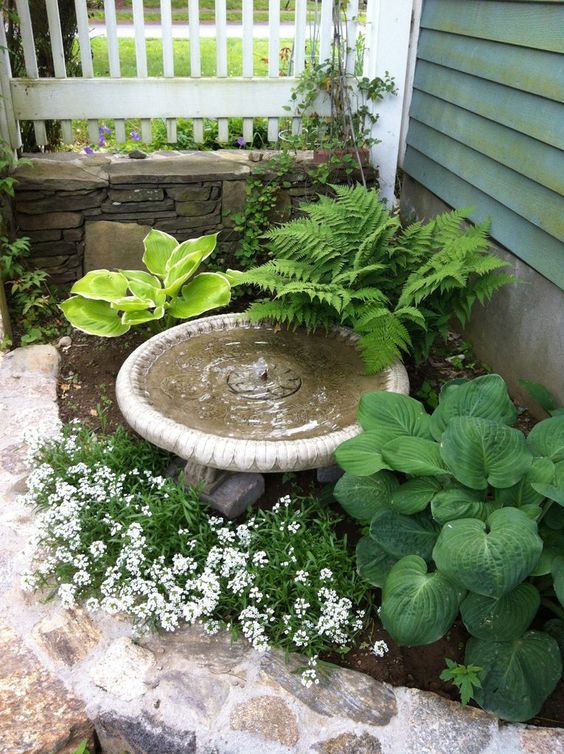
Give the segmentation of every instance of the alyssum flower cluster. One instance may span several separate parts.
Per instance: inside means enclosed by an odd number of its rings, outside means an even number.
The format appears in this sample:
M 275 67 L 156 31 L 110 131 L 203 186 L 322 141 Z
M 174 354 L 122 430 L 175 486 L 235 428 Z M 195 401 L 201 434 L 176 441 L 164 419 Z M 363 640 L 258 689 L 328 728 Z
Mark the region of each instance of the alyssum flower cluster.
M 163 462 L 162 452 L 119 431 L 110 437 L 98 437 L 76 424 L 45 445 L 32 448 L 35 468 L 29 479 L 27 501 L 37 509 L 37 551 L 33 569 L 24 577 L 27 588 L 49 587 L 56 590 L 63 605 L 70 608 L 83 599 L 89 611 L 126 612 L 139 624 L 173 631 L 183 623 L 201 623 L 210 634 L 225 626 L 240 633 L 260 652 L 274 645 L 309 656 L 309 663 L 301 677 L 306 686 L 317 681 L 317 655 L 331 648 L 343 651 L 367 620 L 368 591 L 355 574 L 354 563 L 345 543 L 334 534 L 335 516 L 315 500 L 282 498 L 270 511 L 258 511 L 240 525 L 209 515 L 193 491 L 187 491 L 156 472 Z

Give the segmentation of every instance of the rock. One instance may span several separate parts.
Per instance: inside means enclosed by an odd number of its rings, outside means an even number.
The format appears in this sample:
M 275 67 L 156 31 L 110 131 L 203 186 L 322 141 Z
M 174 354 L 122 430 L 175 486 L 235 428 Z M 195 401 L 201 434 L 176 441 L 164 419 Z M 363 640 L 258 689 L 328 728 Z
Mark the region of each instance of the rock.
M 250 473 L 238 472 L 229 475 L 209 494 L 201 494 L 201 499 L 205 502 L 228 518 L 233 519 L 241 515 L 264 494 L 265 489 L 264 476 L 259 473 Z
M 173 200 L 167 199 L 162 201 L 132 202 L 105 201 L 101 206 L 102 212 L 108 214 L 135 212 L 140 213 L 168 212 L 174 210 L 175 205 Z
M 32 158 L 25 164 L 19 164 L 13 174 L 17 181 L 17 190 L 38 189 L 49 193 L 60 190 L 92 190 L 106 187 L 108 183 L 108 177 L 104 167 L 110 161 L 106 159 L 102 165 L 97 161 L 80 158 L 60 160 L 56 159 Z
M 109 192 L 109 200 L 112 202 L 152 202 L 164 200 L 164 191 L 159 188 L 128 188 L 126 189 L 114 189 Z
M 561 754 L 564 750 L 564 730 L 551 728 L 540 728 L 528 727 L 521 730 L 521 743 L 523 754 Z
M 84 273 L 98 268 L 111 269 L 145 269 L 142 259 L 144 251 L 143 240 L 150 231 L 152 226 L 133 223 L 127 223 L 100 220 L 86 222 L 84 261 Z
M 71 211 L 91 208 L 99 206 L 107 195 L 105 190 L 98 190 L 74 195 L 68 195 L 62 196 L 59 192 L 45 198 L 28 202 L 22 201 L 18 195 L 16 195 L 16 210 L 21 213 L 28 214 L 38 214 L 50 212 Z
M 83 222 L 83 218 L 80 213 L 70 212 L 48 212 L 50 213 L 35 215 L 28 215 L 17 213 L 17 223 L 20 229 L 25 230 L 36 230 L 58 228 L 68 228 L 79 227 Z
M 65 241 L 81 241 L 84 235 L 84 230 L 81 226 L 81 228 L 71 229 L 63 229 L 63 237 Z
M 93 728 L 87 716 L 82 702 L 66 690 L 62 682 L 52 676 L 26 647 L 12 629 L 0 624 L 0 745 L 6 754 L 72 754 L 82 739 L 89 739 Z
M 337 669 L 320 674 L 319 683 L 308 688 L 302 684 L 299 673 L 293 672 L 304 665 L 304 658 L 293 654 L 286 659 L 283 653 L 273 650 L 264 655 L 261 661 L 261 668 L 264 674 L 296 697 L 314 711 L 324 716 L 347 718 L 363 724 L 382 726 L 388 724 L 397 713 L 396 699 L 393 690 L 386 685 L 376 681 L 368 676 L 351 670 Z
M 478 754 L 482 754 L 498 730 L 498 721 L 483 711 L 470 707 L 463 707 L 459 704 L 442 698 L 437 695 L 417 690 L 408 689 L 403 692 L 410 705 L 409 712 L 405 719 L 404 728 L 405 740 L 403 754 Z
M 169 655 L 168 660 L 173 663 L 172 669 L 161 672 L 155 672 L 155 687 L 147 701 L 147 707 L 159 708 L 159 713 L 169 719 L 181 719 L 183 728 L 201 727 L 213 728 L 216 720 L 223 708 L 229 694 L 230 684 L 225 675 L 216 675 L 182 664 L 178 665 L 175 658 Z
M 145 694 L 147 689 L 146 676 L 152 670 L 155 663 L 154 655 L 150 651 L 135 644 L 128 638 L 122 636 L 111 643 L 107 650 L 94 666 L 90 669 L 89 674 L 94 683 L 118 698 L 125 701 L 130 701 Z
M 5 356 L 1 364 L 1 371 L 9 371 L 12 377 L 19 377 L 28 375 L 28 373 L 41 373 L 50 377 L 57 377 L 60 359 L 58 352 L 55 347 L 50 345 L 32 345 L 15 349 Z
M 350 733 L 344 733 L 336 737 L 331 738 L 314 745 L 313 748 L 322 754 L 381 754 L 382 750 L 381 745 L 377 738 L 367 733 L 361 735 L 357 735 Z
M 210 152 L 201 152 L 169 159 L 163 158 L 149 158 L 145 160 L 113 162 L 108 169 L 111 186 L 135 183 L 160 184 L 165 183 L 178 184 L 216 180 L 221 180 L 227 176 L 234 178 L 239 175 L 243 176 L 249 173 L 249 168 L 233 161 L 221 158 Z
M 30 231 L 26 234 L 29 238 L 33 246 L 37 242 L 53 241 L 60 240 L 63 236 L 63 231 L 60 229 L 51 229 L 47 230 Z
M 186 238 L 212 233 L 219 229 L 217 227 L 220 221 L 219 213 L 200 217 L 184 217 L 161 219 L 157 219 L 155 223 L 155 227 L 170 233 L 175 231 L 181 234 Z
M 128 157 L 131 159 L 139 160 L 140 159 L 146 159 L 148 155 L 146 153 L 139 149 L 135 149 L 130 152 L 129 151 Z
M 286 703 L 278 697 L 269 695 L 255 697 L 236 706 L 231 713 L 230 722 L 232 730 L 242 731 L 253 734 L 269 741 L 275 741 L 286 746 L 292 746 L 297 743 L 299 736 L 296 717 Z
M 176 201 L 176 214 L 182 217 L 200 217 L 205 215 L 209 215 L 215 212 L 217 208 L 217 202 L 213 201 L 186 201 L 184 202 Z
M 205 184 L 203 185 L 191 185 L 177 188 L 175 187 L 166 189 L 167 196 L 168 196 L 178 201 L 206 201 L 212 198 L 217 198 L 211 196 L 212 192 L 212 188 L 217 190 L 217 186 L 210 184 Z
M 85 658 L 101 639 L 100 633 L 85 613 L 81 610 L 67 611 L 61 609 L 53 615 L 47 617 L 34 626 L 33 637 L 51 658 L 56 662 L 71 666 Z
M 222 222 L 227 226 L 234 226 L 233 215 L 240 213 L 243 209 L 247 198 L 246 189 L 246 181 L 224 181 L 222 189 Z
M 42 243 L 34 243 L 32 246 L 32 252 L 33 258 L 54 257 L 62 257 L 76 254 L 76 244 L 66 241 L 59 240 L 59 241 L 46 242 Z M 55 266 L 55 263 L 48 264 L 47 266 Z
M 177 730 L 164 726 L 146 716 L 126 717 L 109 712 L 101 715 L 95 720 L 95 728 L 104 754 L 170 754 L 196 754 L 196 736 L 193 731 Z
M 316 471 L 316 477 L 318 482 L 323 484 L 326 483 L 333 483 L 337 481 L 343 476 L 344 472 L 342 468 L 335 464 L 330 466 L 319 468 Z

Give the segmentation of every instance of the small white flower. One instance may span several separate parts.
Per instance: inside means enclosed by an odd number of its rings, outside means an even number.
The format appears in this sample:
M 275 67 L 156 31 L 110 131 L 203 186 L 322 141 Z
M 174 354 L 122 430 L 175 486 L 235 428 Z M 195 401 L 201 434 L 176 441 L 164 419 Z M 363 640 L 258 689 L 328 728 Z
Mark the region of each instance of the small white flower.
M 371 650 L 372 654 L 373 654 L 377 657 L 384 657 L 389 650 L 387 643 L 383 640 L 377 640 L 374 644 Z
M 330 569 L 326 568 L 324 568 L 320 570 L 319 579 L 322 581 L 328 581 L 332 579 L 333 577 L 333 573 Z
M 294 582 L 299 583 L 308 584 L 309 572 L 308 572 L 304 570 L 298 570 L 295 575 Z

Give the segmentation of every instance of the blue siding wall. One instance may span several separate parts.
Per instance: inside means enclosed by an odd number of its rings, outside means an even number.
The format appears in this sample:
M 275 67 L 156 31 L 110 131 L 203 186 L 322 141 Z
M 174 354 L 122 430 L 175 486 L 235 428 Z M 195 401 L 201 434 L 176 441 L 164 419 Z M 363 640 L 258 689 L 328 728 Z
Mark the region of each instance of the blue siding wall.
M 492 237 L 564 290 L 564 1 L 424 0 L 404 171 L 453 207 L 471 206 L 475 209 L 473 220 L 492 219 Z

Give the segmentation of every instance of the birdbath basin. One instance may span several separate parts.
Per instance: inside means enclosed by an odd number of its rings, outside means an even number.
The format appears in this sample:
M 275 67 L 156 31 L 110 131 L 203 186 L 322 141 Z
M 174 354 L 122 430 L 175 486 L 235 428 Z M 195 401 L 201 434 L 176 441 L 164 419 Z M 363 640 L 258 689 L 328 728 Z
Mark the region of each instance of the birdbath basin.
M 117 378 L 116 391 L 119 406 L 127 422 L 144 438 L 186 460 L 186 477 L 189 482 L 203 482 L 209 492 L 220 482 L 226 472 L 286 472 L 330 466 L 337 445 L 361 432 L 355 416 L 359 398 L 364 392 L 380 390 L 408 393 L 409 384 L 405 368 L 398 362 L 379 374 L 367 376 L 363 372 L 363 363 L 356 347 L 357 335 L 345 328 L 336 328 L 326 335 L 284 330 L 266 323 L 250 323 L 243 315 L 229 314 L 198 319 L 172 328 L 153 337 L 135 350 L 124 363 Z

